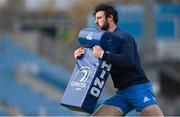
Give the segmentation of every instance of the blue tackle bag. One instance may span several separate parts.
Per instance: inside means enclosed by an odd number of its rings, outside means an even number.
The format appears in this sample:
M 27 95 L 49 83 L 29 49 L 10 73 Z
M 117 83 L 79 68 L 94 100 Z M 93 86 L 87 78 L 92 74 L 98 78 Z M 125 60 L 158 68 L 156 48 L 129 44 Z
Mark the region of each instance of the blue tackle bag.
M 63 96 L 60 104 L 72 110 L 81 111 L 89 113 L 93 112 L 99 97 L 107 79 L 111 68 L 111 64 L 107 63 L 107 62 L 100 59 L 95 58 L 92 53 L 92 47 L 96 45 L 98 45 L 102 47 L 104 51 L 108 51 L 114 53 L 116 52 L 118 46 L 112 46 L 112 43 L 116 43 L 117 39 L 117 37 L 113 35 L 109 32 L 99 30 L 90 28 L 86 28 L 80 31 L 78 39 L 80 44 L 85 48 L 85 54 L 78 58 L 76 62 L 75 67 L 69 81 Z

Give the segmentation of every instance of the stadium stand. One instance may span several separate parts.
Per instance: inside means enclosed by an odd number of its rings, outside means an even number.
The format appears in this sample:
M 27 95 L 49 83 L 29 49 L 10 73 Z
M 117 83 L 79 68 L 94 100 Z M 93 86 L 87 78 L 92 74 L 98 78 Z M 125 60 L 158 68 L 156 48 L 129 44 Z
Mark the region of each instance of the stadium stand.
M 27 52 L 25 49 L 15 44 L 9 39 L 2 39 L 1 37 L 0 42 L 0 94 L 0 100 L 5 100 L 10 106 L 19 108 L 22 112 L 25 115 L 29 115 L 33 116 L 40 115 L 44 113 L 44 115 L 58 116 L 61 115 L 77 115 L 77 114 L 64 108 L 59 105 L 59 100 L 53 100 L 48 98 L 44 95 L 38 92 L 33 91 L 31 88 L 23 84 L 18 83 L 16 79 L 16 73 L 15 73 L 18 66 L 19 65 L 25 64 L 29 64 L 31 63 L 39 65 L 40 68 L 45 68 L 40 72 L 33 72 L 32 68 L 27 69 L 31 75 L 35 75 L 40 76 L 36 78 L 40 78 L 49 82 L 62 89 L 64 89 L 68 79 L 64 78 L 63 77 L 64 81 L 62 81 L 56 76 L 60 76 L 67 77 L 67 74 L 62 68 L 58 67 L 58 68 L 53 66 L 53 64 L 49 62 L 42 59 L 42 60 L 37 56 Z M 7 112 L 2 109 L 0 109 L 0 115 L 7 115 Z
M 155 29 L 156 39 L 159 40 L 172 40 L 178 37 L 179 37 L 179 17 L 180 15 L 179 4 L 158 4 L 154 6 L 155 24 Z M 118 10 L 119 14 L 119 20 L 118 27 L 128 32 L 134 36 L 136 40 L 137 39 L 142 39 L 144 35 L 143 25 L 144 21 L 143 19 L 144 15 L 144 10 L 143 5 L 139 4 L 126 4 L 128 5 L 122 4 L 114 4 L 115 8 Z M 91 15 L 89 15 L 88 20 L 87 22 L 89 27 L 95 27 L 94 21 L 94 17 Z

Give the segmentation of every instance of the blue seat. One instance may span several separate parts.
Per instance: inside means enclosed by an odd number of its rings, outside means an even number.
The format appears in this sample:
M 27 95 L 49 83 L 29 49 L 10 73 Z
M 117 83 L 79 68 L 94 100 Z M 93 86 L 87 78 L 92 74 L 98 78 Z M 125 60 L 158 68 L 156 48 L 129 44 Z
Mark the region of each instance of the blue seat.
M 8 116 L 7 112 L 4 110 L 0 108 L 0 116 Z

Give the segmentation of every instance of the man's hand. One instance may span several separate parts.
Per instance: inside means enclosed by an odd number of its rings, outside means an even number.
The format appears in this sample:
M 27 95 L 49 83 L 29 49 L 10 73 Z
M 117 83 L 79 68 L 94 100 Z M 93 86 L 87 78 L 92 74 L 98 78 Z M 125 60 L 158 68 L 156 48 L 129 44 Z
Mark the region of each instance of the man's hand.
M 97 58 L 102 58 L 104 51 L 100 46 L 94 46 L 93 49 L 93 55 Z
M 82 55 L 85 54 L 85 49 L 82 47 L 79 48 L 74 51 L 74 58 L 76 59 Z

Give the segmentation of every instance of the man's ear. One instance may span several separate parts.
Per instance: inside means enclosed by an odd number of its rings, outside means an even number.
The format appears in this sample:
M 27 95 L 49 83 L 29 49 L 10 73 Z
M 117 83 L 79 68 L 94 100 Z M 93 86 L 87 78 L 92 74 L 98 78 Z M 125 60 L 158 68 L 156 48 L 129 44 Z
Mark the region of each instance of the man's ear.
M 110 21 L 113 21 L 113 15 L 111 15 L 108 17 Z

